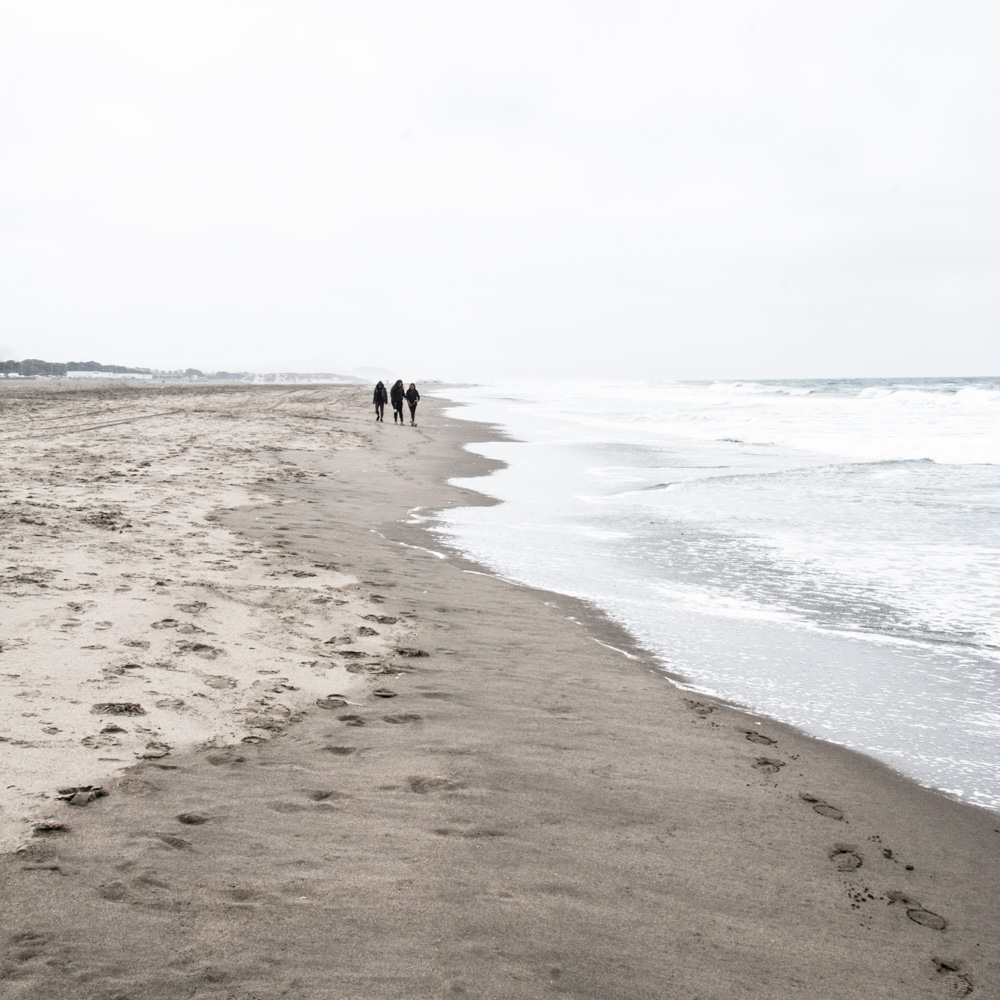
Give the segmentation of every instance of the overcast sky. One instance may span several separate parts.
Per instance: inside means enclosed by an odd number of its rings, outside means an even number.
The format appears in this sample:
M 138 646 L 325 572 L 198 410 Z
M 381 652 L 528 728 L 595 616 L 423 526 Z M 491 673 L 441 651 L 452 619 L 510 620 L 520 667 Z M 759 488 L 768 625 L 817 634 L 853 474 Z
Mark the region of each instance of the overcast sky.
M 372 364 L 409 379 L 782 377 L 1000 374 L 1000 6 L 993 0 L 687 0 L 265 0 L 1 0 L 0 357 L 84 360 L 167 368 L 351 371 Z

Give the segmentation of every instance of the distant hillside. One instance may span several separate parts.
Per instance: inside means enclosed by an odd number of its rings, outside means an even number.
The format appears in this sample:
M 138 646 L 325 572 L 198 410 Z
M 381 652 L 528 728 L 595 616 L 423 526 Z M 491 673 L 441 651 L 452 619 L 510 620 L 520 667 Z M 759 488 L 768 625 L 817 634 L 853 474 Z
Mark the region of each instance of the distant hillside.
M 101 364 L 93 361 L 79 362 L 50 362 L 37 359 L 26 359 L 22 361 L 0 361 L 0 374 L 27 377 L 40 376 L 63 377 L 72 372 L 89 371 L 123 375 L 127 374 L 148 375 L 153 374 L 151 369 L 128 368 L 123 366 Z

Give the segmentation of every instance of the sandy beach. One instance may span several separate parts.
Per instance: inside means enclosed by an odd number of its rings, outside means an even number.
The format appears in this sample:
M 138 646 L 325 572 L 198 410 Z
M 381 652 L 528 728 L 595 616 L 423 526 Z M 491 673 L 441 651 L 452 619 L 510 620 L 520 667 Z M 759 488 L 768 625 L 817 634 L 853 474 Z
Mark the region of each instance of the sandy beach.
M 359 1000 L 363 998 L 665 998 L 683 1000 L 1000 997 L 1000 817 L 924 789 L 866 758 L 672 686 L 627 635 L 583 603 L 497 579 L 440 545 L 408 513 L 486 501 L 446 479 L 488 473 L 491 463 L 460 448 L 493 432 L 443 417 L 441 401 L 424 396 L 415 428 L 374 423 L 369 389 L 344 386 L 144 386 L 0 382 L 0 429 L 5 461 L 0 487 L 0 662 L 2 786 L 0 790 L 0 997 L 113 1000 Z

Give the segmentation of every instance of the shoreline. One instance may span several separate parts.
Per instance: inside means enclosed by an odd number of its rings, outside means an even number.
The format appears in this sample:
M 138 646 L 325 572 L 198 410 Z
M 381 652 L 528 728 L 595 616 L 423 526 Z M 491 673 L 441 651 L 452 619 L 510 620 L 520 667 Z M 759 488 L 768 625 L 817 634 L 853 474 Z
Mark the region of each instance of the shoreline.
M 462 561 L 482 573 L 512 586 L 524 588 L 541 596 L 550 595 L 575 606 L 575 615 L 569 615 L 570 619 L 588 623 L 591 629 L 605 632 L 609 648 L 631 659 L 644 662 L 647 668 L 680 692 L 685 692 L 718 706 L 727 708 L 772 727 L 777 727 L 825 747 L 837 750 L 883 770 L 890 778 L 908 783 L 915 789 L 982 812 L 994 818 L 1000 826 L 1000 809 L 968 799 L 946 789 L 923 783 L 917 778 L 864 750 L 809 731 L 794 723 L 785 721 L 716 693 L 700 690 L 698 681 L 685 676 L 681 670 L 664 664 L 663 659 L 611 613 L 592 600 L 540 587 L 501 575 L 459 548 L 439 538 L 428 524 L 420 524 L 417 528 L 439 548 L 447 549 L 453 558 Z M 460 424 L 476 429 L 465 443 L 470 444 L 513 440 L 501 425 L 481 421 L 457 420 Z M 448 409 L 469 405 L 443 396 L 435 396 Z M 481 505 L 491 506 L 503 503 L 486 493 L 480 493 Z M 478 458 L 499 468 L 506 463 L 473 453 Z
M 986 648 L 917 640 L 864 627 L 864 615 L 876 598 L 860 594 L 856 623 L 840 621 L 787 610 L 790 589 L 803 584 L 794 567 L 780 573 L 768 560 L 769 532 L 763 532 L 760 581 L 736 569 L 721 574 L 717 561 L 700 566 L 691 556 L 692 546 L 704 545 L 711 556 L 713 531 L 739 551 L 756 544 L 742 537 L 738 512 L 714 523 L 706 543 L 697 516 L 651 507 L 648 533 L 642 506 L 618 505 L 622 483 L 606 484 L 604 474 L 619 467 L 611 445 L 566 447 L 575 430 L 557 434 L 543 407 L 536 427 L 510 400 L 491 404 L 491 396 L 459 393 L 464 410 L 449 411 L 459 418 L 495 419 L 503 430 L 527 443 L 472 446 L 482 453 L 511 463 L 511 469 L 483 488 L 505 502 L 498 510 L 444 515 L 444 534 L 504 575 L 590 601 L 631 632 L 671 680 L 765 718 L 778 719 L 817 738 L 873 757 L 925 787 L 1000 815 L 1000 757 L 988 730 L 997 667 Z M 633 455 L 623 429 L 620 462 L 640 476 L 648 459 L 644 452 Z M 831 606 L 837 596 L 816 583 L 815 607 Z M 774 606 L 746 595 L 777 587 Z M 670 465 L 670 447 L 656 437 L 660 465 Z M 700 468 L 697 450 L 677 460 L 679 466 Z M 927 536 L 928 552 L 941 551 L 944 541 Z M 700 585 L 696 570 L 716 583 Z M 661 575 L 653 568 L 662 562 L 669 568 Z M 678 479 L 660 469 L 656 478 Z M 536 555 L 550 548 L 551 559 Z
M 340 431 L 335 449 L 274 453 L 268 506 L 225 512 L 219 527 L 254 541 L 268 559 L 334 566 L 344 606 L 386 649 L 340 660 L 359 687 L 349 706 L 303 708 L 302 717 L 258 743 L 229 742 L 139 762 L 86 809 L 58 808 L 70 830 L 47 830 L 2 862 L 4 927 L 11 933 L 1 967 L 12 997 L 90 996 L 158 1000 L 170 997 L 513 997 L 706 996 L 936 997 L 989 994 L 1000 980 L 996 817 L 922 787 L 859 754 L 683 690 L 623 654 L 644 655 L 623 630 L 586 603 L 472 572 L 465 558 L 435 556 L 423 527 L 405 520 L 412 509 L 491 501 L 474 491 L 445 485 L 448 477 L 486 471 L 492 463 L 462 449 L 474 426 L 441 418 L 439 401 L 425 398 L 417 429 L 373 425 L 359 395 L 330 424 Z

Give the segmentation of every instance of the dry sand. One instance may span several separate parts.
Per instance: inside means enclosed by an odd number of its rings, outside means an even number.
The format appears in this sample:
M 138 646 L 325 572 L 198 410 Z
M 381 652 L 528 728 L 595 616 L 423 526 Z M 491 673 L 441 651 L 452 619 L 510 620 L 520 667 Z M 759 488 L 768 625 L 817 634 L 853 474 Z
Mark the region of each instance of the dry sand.
M 368 390 L 338 387 L 0 386 L 1 489 L 0 652 L 2 795 L 0 997 L 106 1000 L 436 998 L 910 998 L 1000 997 L 998 816 L 922 789 L 867 759 L 672 687 L 623 633 L 579 602 L 497 580 L 437 545 L 405 512 L 482 500 L 442 480 L 489 470 L 489 463 L 458 449 L 474 428 L 446 420 L 425 396 L 417 429 L 373 422 Z

